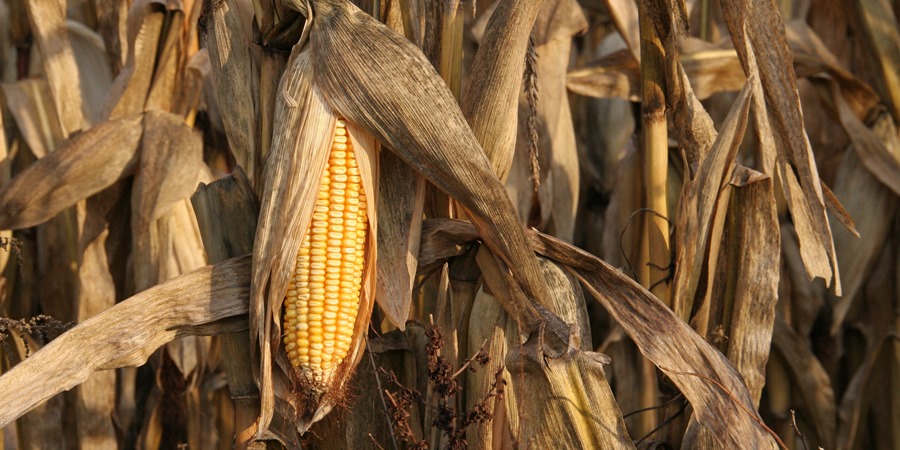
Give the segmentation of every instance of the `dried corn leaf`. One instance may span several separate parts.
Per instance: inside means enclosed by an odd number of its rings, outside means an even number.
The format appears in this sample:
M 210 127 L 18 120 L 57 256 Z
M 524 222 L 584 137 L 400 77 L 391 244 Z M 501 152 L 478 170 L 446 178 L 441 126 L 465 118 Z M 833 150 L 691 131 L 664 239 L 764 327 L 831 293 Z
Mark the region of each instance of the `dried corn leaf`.
M 521 348 L 513 347 L 507 359 L 510 371 L 517 380 L 513 385 L 520 400 L 518 413 L 521 419 L 521 433 L 520 444 L 527 448 L 621 448 L 625 449 L 634 447 L 603 371 L 603 365 L 609 358 L 598 353 L 573 350 L 564 357 L 553 359 L 546 363 L 529 356 L 534 352 L 540 352 L 530 340 Z
M 711 264 L 710 271 L 717 271 L 711 291 L 716 293 L 707 302 L 715 302 L 716 318 L 728 337 L 726 355 L 743 377 L 755 406 L 758 406 L 765 380 L 775 316 L 775 305 L 778 299 L 778 289 L 780 260 L 771 256 L 780 253 L 780 236 L 772 179 L 758 172 L 738 166 L 729 181 L 730 197 L 723 241 L 714 247 L 721 247 L 718 264 Z M 691 420 L 682 445 L 688 448 L 719 448 L 708 429 L 698 427 L 698 422 Z
M 47 82 L 40 79 L 29 79 L 1 85 L 10 112 L 18 129 L 27 145 L 36 158 L 40 159 L 59 146 L 64 139 L 63 132 L 52 100 Z
M 763 428 L 752 399 L 740 375 L 722 354 L 712 347 L 662 303 L 634 281 L 596 257 L 552 237 L 534 232 L 528 232 L 530 242 L 536 252 L 572 269 L 588 290 L 605 308 L 638 346 L 642 353 L 671 378 L 692 405 L 700 423 L 711 430 L 722 445 L 732 448 L 773 448 L 775 443 Z M 461 245 L 477 238 L 477 233 L 471 225 L 460 221 L 431 219 L 423 223 L 423 241 L 420 254 L 420 263 L 449 256 L 455 250 L 448 242 Z M 426 249 L 444 250 L 447 254 L 429 253 Z M 428 242 L 432 237 L 441 242 L 434 244 Z
M 468 83 L 462 97 L 462 111 L 473 133 L 485 152 L 494 172 L 501 181 L 506 180 L 515 152 L 519 92 L 522 86 L 522 76 L 525 66 L 525 56 L 534 22 L 541 7 L 542 1 L 519 2 L 515 1 L 502 1 L 490 17 L 486 31 L 472 65 Z
M 777 173 L 784 188 L 801 244 L 801 255 L 810 278 L 821 277 L 829 284 L 834 280 L 834 292 L 840 296 L 841 285 L 830 227 L 826 216 L 821 184 L 803 123 L 791 54 L 784 31 L 782 18 L 772 2 L 741 1 L 723 3 L 722 7 L 736 50 L 753 91 L 756 125 L 762 151 L 761 165 L 763 173 L 773 177 Z
M 787 324 L 780 318 L 775 321 L 774 333 L 772 341 L 774 349 L 782 355 L 794 378 L 798 382 L 794 385 L 799 390 L 811 416 L 812 422 L 817 434 L 824 443 L 834 442 L 837 414 L 835 396 L 831 381 L 825 369 L 813 353 L 808 341 L 799 335 Z
M 81 323 L 111 307 L 116 304 L 117 276 L 122 279 L 127 263 L 120 260 L 123 246 L 131 246 L 125 235 L 129 217 L 121 213 L 128 208 L 128 198 L 124 194 L 129 183 L 121 181 L 76 206 L 79 229 L 79 242 L 77 267 L 78 282 L 75 303 L 77 307 L 76 323 Z M 112 371 L 100 371 L 94 373 L 77 388 L 75 403 L 77 415 L 79 444 L 87 448 L 105 448 L 117 445 L 116 429 L 113 421 L 116 403 L 116 373 Z
M 546 261 L 542 266 L 555 301 L 552 312 L 570 325 L 569 348 L 566 355 L 545 359 L 540 339 L 530 339 L 522 344 L 512 322 L 508 322 L 506 333 L 508 352 L 505 359 L 508 368 L 505 375 L 512 386 L 516 400 L 514 404 L 506 403 L 506 414 L 514 419 L 515 427 L 510 429 L 520 445 L 527 447 L 548 448 L 552 447 L 569 448 L 584 446 L 591 448 L 634 448 L 601 366 L 610 362 L 606 355 L 583 350 L 590 347 L 590 334 L 584 302 L 576 282 L 552 263 Z M 486 283 L 498 297 L 506 296 L 510 289 L 494 270 L 484 266 L 484 260 L 480 258 Z
M 835 299 L 831 329 L 832 335 L 839 332 L 852 306 L 858 299 L 860 289 L 877 261 L 891 232 L 897 213 L 898 202 L 897 191 L 891 192 L 872 168 L 875 164 L 882 173 L 891 169 L 884 162 L 885 158 L 893 158 L 887 147 L 899 148 L 896 129 L 890 116 L 885 114 L 878 121 L 874 129 L 867 128 L 857 121 L 837 94 L 836 98 L 841 118 L 850 126 L 853 149 L 845 154 L 835 180 L 835 194 L 847 204 L 851 215 L 857 218 L 857 226 L 860 232 L 855 235 L 845 230 L 835 230 L 835 246 L 838 251 L 838 261 L 844 269 L 845 298 L 841 300 Z M 895 179 L 900 187 L 900 178 Z
M 425 180 L 412 168 L 395 155 L 386 152 L 381 155 L 378 212 L 379 221 L 378 242 L 379 254 L 377 270 L 377 298 L 380 306 L 389 320 L 403 330 L 409 317 L 418 259 L 425 194 Z
M 853 142 L 853 147 L 862 163 L 880 182 L 893 191 L 895 195 L 900 196 L 900 145 L 896 145 L 897 140 L 897 130 L 893 124 L 889 124 L 883 117 L 878 119 L 872 130 L 866 127 L 854 113 L 836 83 L 831 83 L 831 89 L 832 95 L 841 124 Z M 889 139 L 895 146 L 888 145 Z
M 45 75 L 52 94 L 64 137 L 84 128 L 86 124 L 82 109 L 82 100 L 78 69 L 69 39 L 65 22 L 66 14 L 66 0 L 53 0 L 41 2 L 24 2 L 27 8 L 30 26 L 38 46 Z
M 534 113 L 537 119 L 537 148 L 540 176 L 537 199 L 535 203 L 531 156 L 528 149 L 532 139 L 529 135 L 527 122 L 530 112 L 526 102 L 520 98 L 518 137 L 516 141 L 516 151 L 506 188 L 517 207 L 521 222 L 527 225 L 529 213 L 536 208 L 540 211 L 539 228 L 568 242 L 573 240 L 577 207 L 579 203 L 580 185 L 579 159 L 571 110 L 567 94 L 567 70 L 571 56 L 572 37 L 588 28 L 586 19 L 576 0 L 543 1 L 534 30 L 536 60 L 533 69 L 536 78 L 534 86 L 537 102 Z
M 880 71 L 880 91 L 887 95 L 883 96 L 891 108 L 892 114 L 895 120 L 900 120 L 900 34 L 897 30 L 900 25 L 897 20 L 895 6 L 889 0 L 862 0 L 855 3 L 862 30 L 872 51 L 875 65 Z
M 580 269 L 578 275 L 589 291 L 610 313 L 637 345 L 641 352 L 671 379 L 691 403 L 698 421 L 713 433 L 719 444 L 727 448 L 776 448 L 775 443 L 765 430 L 740 375 L 728 361 L 694 332 L 653 296 L 612 268 L 597 260 L 604 269 Z
M 136 214 L 133 233 L 140 234 L 177 202 L 189 197 L 195 190 L 203 166 L 202 153 L 202 140 L 199 134 L 186 124 L 181 117 L 158 110 L 149 110 L 144 117 L 144 129 L 139 173 L 135 177 L 132 206 Z
M 622 37 L 635 61 L 639 63 L 641 58 L 640 51 L 640 33 L 638 21 L 638 9 L 636 3 L 630 0 L 603 0 L 617 30 Z
M 516 392 L 508 389 L 506 394 L 501 401 L 488 395 L 495 380 L 493 374 L 502 369 L 503 376 L 507 383 L 515 383 L 514 377 L 505 369 L 509 343 L 518 344 L 518 331 L 514 323 L 505 312 L 498 301 L 491 295 L 480 289 L 474 297 L 467 333 L 467 354 L 472 355 L 482 349 L 491 358 L 482 369 L 480 373 L 469 374 L 466 379 L 466 405 L 474 405 L 482 401 L 493 413 L 493 420 L 486 424 L 473 424 L 466 429 L 466 441 L 475 448 L 490 448 L 497 442 L 501 448 L 513 448 L 520 432 Z
M 257 147 L 255 131 L 256 118 L 252 78 L 255 72 L 251 70 L 250 52 L 247 47 L 248 33 L 243 27 L 236 0 L 213 2 L 208 18 L 206 39 L 212 71 L 212 78 L 217 98 L 229 103 L 221 105 L 222 117 L 230 148 L 237 162 L 244 170 L 254 185 L 258 163 L 254 155 Z
M 461 203 L 491 249 L 499 255 L 512 270 L 527 294 L 541 302 L 546 302 L 548 297 L 536 259 L 527 246 L 513 208 L 478 142 L 467 125 L 451 93 L 421 52 L 408 41 L 345 1 L 333 0 L 317 0 L 312 3 L 315 14 L 310 34 L 317 80 L 329 104 L 352 123 L 358 125 L 394 151 L 429 180 Z M 416 85 L 417 93 L 407 90 Z
M 67 21 L 66 25 L 68 29 L 71 45 L 79 73 L 79 87 L 81 92 L 83 112 L 87 126 L 96 123 L 101 120 L 102 109 L 106 96 L 110 89 L 113 78 L 105 52 L 103 40 L 96 32 L 79 22 Z
M 77 136 L 20 173 L 0 191 L 0 229 L 19 229 L 45 222 L 67 207 L 102 190 L 132 172 L 138 160 L 138 144 L 142 134 L 142 115 L 134 115 L 100 124 Z
M 747 84 L 734 104 L 707 156 L 701 161 L 695 179 L 685 182 L 676 217 L 676 230 L 675 271 L 673 283 L 673 309 L 677 315 L 685 320 L 689 318 L 700 281 L 703 264 L 707 257 L 710 233 L 716 211 L 717 200 L 725 186 L 729 181 L 734 168 L 734 160 L 747 125 L 750 102 L 749 84 Z
M 131 6 L 128 16 L 128 58 L 122 70 L 112 83 L 101 117 L 114 119 L 143 111 L 153 78 L 159 42 L 162 36 L 164 22 L 166 13 L 153 6 L 156 0 L 138 0 Z
M 598 98 L 620 98 L 632 101 L 639 101 L 640 96 L 639 87 L 639 64 L 627 50 L 621 50 L 605 56 L 585 67 L 571 70 L 567 76 L 567 88 L 573 92 L 580 95 Z
M 68 331 L 0 377 L 0 392 L 7 401 L 0 405 L 0 428 L 56 394 L 76 386 L 96 371 L 141 365 L 160 346 L 180 336 L 232 332 L 242 329 L 246 323 L 240 318 L 248 312 L 244 299 L 249 295 L 250 256 L 227 260 L 214 266 L 208 266 L 151 288 L 124 301 Z M 72 348 L 90 348 L 89 353 L 71 352 Z
M 179 111 L 175 108 L 181 96 L 183 69 L 186 62 L 186 42 L 182 35 L 185 31 L 183 26 L 178 26 L 184 23 L 184 13 L 176 5 L 166 2 L 166 15 L 164 25 L 164 34 L 160 36 L 158 51 L 156 57 L 152 83 L 146 99 L 145 110 L 157 109 L 183 115 L 187 111 Z M 164 0 L 154 0 L 162 4 Z

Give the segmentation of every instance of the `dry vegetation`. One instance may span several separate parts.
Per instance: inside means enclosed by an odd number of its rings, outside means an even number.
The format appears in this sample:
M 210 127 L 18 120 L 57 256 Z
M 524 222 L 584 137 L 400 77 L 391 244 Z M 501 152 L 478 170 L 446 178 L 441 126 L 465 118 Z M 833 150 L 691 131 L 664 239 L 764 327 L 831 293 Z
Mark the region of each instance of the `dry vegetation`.
M 353 0 L 0 0 L 0 450 L 43 448 L 411 448 L 760 448 L 893 449 L 900 446 L 900 218 L 900 46 L 899 3 L 886 0 Z M 357 152 L 371 219 L 359 319 L 348 358 L 325 391 L 313 393 L 296 378 L 282 346 L 282 304 L 290 270 L 309 222 L 331 132 L 337 119 L 344 119 Z

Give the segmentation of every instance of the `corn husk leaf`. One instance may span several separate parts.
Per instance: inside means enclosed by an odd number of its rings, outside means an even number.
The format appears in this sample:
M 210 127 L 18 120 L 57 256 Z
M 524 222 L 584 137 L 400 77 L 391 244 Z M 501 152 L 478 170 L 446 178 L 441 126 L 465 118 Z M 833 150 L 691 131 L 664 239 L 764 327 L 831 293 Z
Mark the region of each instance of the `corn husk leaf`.
M 244 299 L 249 295 L 250 256 L 244 256 L 202 268 L 146 290 L 110 308 L 68 331 L 0 377 L 0 392 L 7 401 L 0 405 L 0 428 L 56 394 L 76 386 L 96 371 L 141 366 L 156 349 L 175 338 L 187 335 L 210 334 L 239 331 L 246 325 L 240 318 L 248 312 Z M 72 348 L 91 348 L 90 352 L 71 352 Z
M 312 3 L 314 15 L 310 37 L 317 80 L 329 104 L 352 123 L 365 130 L 418 170 L 430 181 L 460 202 L 488 245 L 511 269 L 530 297 L 542 303 L 548 298 L 536 259 L 528 248 L 511 203 L 493 172 L 483 151 L 465 121 L 451 93 L 420 51 L 408 41 L 345 1 L 320 0 Z M 540 322 L 539 313 L 526 306 L 516 311 L 517 319 L 535 325 Z M 562 354 L 565 336 L 550 335 L 559 346 L 558 352 Z M 406 91 L 407 86 L 417 86 L 417 92 Z
M 21 172 L 0 191 L 0 229 L 19 229 L 45 222 L 67 207 L 102 190 L 130 173 L 138 163 L 138 146 L 142 133 L 142 115 L 134 115 L 100 124 L 77 136 Z

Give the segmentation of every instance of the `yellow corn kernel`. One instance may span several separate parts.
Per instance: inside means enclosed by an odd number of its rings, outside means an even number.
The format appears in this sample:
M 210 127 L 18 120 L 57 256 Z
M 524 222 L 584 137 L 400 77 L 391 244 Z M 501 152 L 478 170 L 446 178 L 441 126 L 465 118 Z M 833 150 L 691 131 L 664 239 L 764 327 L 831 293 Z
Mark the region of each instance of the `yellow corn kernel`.
M 348 356 L 359 306 L 368 224 L 366 213 L 366 200 L 352 143 L 343 120 L 338 120 L 331 151 L 317 196 L 311 223 L 304 236 L 284 304 L 285 349 L 293 366 L 304 376 L 316 381 L 326 381 L 334 371 Z

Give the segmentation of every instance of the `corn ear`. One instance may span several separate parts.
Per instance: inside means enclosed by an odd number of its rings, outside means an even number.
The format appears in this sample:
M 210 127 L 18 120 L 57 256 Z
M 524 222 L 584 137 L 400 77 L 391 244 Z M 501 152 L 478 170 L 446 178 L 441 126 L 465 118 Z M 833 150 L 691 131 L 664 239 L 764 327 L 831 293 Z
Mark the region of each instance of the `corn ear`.
M 337 365 L 333 356 L 326 373 L 311 367 L 304 368 L 299 360 L 297 322 L 289 317 L 286 324 L 295 326 L 293 331 L 283 326 L 282 319 L 291 306 L 285 307 L 285 298 L 296 295 L 297 284 L 292 284 L 303 242 L 312 225 L 323 176 L 328 166 L 339 118 L 325 101 L 314 80 L 309 48 L 301 43 L 295 47 L 280 85 L 276 110 L 273 144 L 264 167 L 259 224 L 254 246 L 254 261 L 251 291 L 251 348 L 258 350 L 261 408 L 257 437 L 283 436 L 288 430 L 268 430 L 276 411 L 287 405 L 288 418 L 301 434 L 340 402 L 348 379 L 362 354 L 364 335 L 371 312 L 374 293 L 377 220 L 375 212 L 377 157 L 378 148 L 375 140 L 349 123 L 345 125 L 346 135 L 352 143 L 362 191 L 367 197 L 364 212 L 368 219 L 360 253 L 364 259 L 359 282 L 358 313 L 354 319 L 347 318 L 342 326 L 351 325 L 350 337 Z M 291 360 L 290 351 L 295 351 L 296 366 Z

